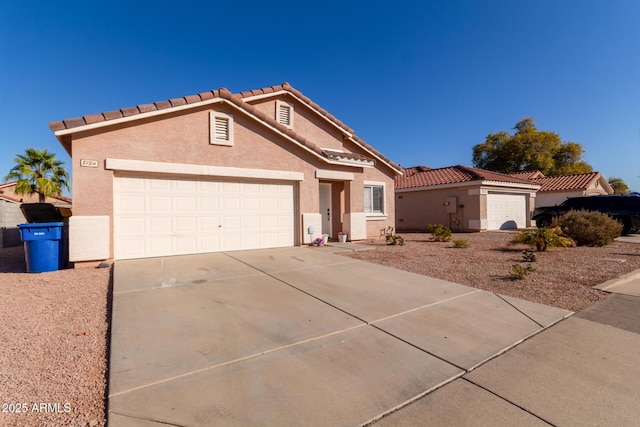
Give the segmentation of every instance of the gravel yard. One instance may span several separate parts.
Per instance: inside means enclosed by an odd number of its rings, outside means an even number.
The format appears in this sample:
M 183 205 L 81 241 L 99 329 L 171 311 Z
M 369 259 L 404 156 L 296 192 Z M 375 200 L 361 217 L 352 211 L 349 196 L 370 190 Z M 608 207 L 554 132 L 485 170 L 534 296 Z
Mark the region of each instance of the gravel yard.
M 0 249 L 0 406 L 0 426 L 105 426 L 105 412 L 107 320 L 107 298 L 110 280 L 110 268 L 98 269 L 88 268 L 27 275 L 22 246 Z
M 531 264 L 535 270 L 522 280 L 510 279 L 511 265 L 523 263 L 522 251 L 529 247 L 525 245 L 509 245 L 516 234 L 508 232 L 453 233 L 452 242 L 430 242 L 431 234 L 403 234 L 405 246 L 388 246 L 383 238 L 363 241 L 362 244 L 374 246 L 375 250 L 350 253 L 346 256 L 395 268 L 455 282 L 498 293 L 573 311 L 582 310 L 605 297 L 606 293 L 590 288 L 593 286 L 640 268 L 640 244 L 616 242 L 604 247 L 580 247 L 564 249 L 549 249 L 545 252 L 536 252 L 536 261 Z M 467 240 L 469 248 L 453 248 L 453 240 Z
M 105 410 L 109 289 L 110 285 L 110 269 L 87 268 L 37 274 L 26 274 L 22 246 L 0 249 L 0 383 L 0 426 L 105 426 Z M 453 239 L 465 239 L 470 245 L 465 249 L 453 249 L 453 243 L 430 242 L 430 234 L 405 234 L 405 246 L 387 246 L 383 240 L 370 240 L 361 243 L 375 246 L 375 250 L 351 253 L 347 256 L 537 302 L 576 311 L 591 305 L 605 296 L 603 292 L 592 290 L 591 286 L 640 268 L 640 245 L 631 243 L 617 243 L 601 248 L 575 248 L 538 253 L 534 271 L 523 280 L 514 281 L 509 278 L 510 265 L 522 262 L 522 250 L 527 247 L 508 245 L 514 235 L 509 233 L 486 232 L 454 235 Z

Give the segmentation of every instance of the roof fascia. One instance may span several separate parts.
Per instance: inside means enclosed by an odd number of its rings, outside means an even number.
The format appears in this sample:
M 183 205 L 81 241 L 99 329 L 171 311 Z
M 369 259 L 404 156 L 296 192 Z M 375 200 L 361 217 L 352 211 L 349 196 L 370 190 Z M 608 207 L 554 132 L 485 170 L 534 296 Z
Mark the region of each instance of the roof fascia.
M 332 161 L 310 149 L 280 130 L 235 104 L 223 98 L 215 98 L 215 99 L 203 101 L 191 104 L 168 108 L 166 109 L 115 119 L 58 131 L 54 133 L 59 140 L 64 136 L 85 131 L 134 121 L 157 116 L 164 114 L 169 114 L 178 111 L 182 111 L 203 106 L 219 103 L 229 105 L 235 110 L 260 123 L 314 156 L 326 163 L 343 166 L 360 167 L 368 167 L 360 163 L 352 163 Z
M 182 111 L 208 105 L 217 103 L 221 103 L 227 101 L 223 98 L 215 98 L 199 102 L 147 112 L 110 120 L 107 120 L 91 124 L 55 131 L 54 134 L 60 141 L 60 137 L 77 133 L 89 130 L 92 130 L 110 126 L 144 119 L 171 113 L 178 111 Z
M 331 126 L 342 133 L 348 140 L 352 142 L 382 163 L 393 170 L 397 172 L 398 175 L 403 175 L 403 171 L 393 166 L 387 162 L 378 155 L 372 152 L 353 138 L 354 134 L 348 131 L 321 113 L 315 108 L 300 98 L 294 93 L 284 89 L 282 90 L 266 94 L 254 95 L 242 98 L 244 102 L 279 96 L 285 94 L 291 96 L 301 104 L 305 106 L 312 111 L 323 120 Z
M 407 188 L 403 189 L 396 189 L 395 192 L 400 193 L 416 191 L 422 191 L 436 189 L 462 188 L 465 187 L 478 187 L 494 188 L 499 187 L 503 188 L 533 190 L 536 191 L 540 188 L 540 185 L 532 184 L 524 184 L 482 180 L 475 180 L 473 181 L 468 181 L 456 183 L 442 184 Z

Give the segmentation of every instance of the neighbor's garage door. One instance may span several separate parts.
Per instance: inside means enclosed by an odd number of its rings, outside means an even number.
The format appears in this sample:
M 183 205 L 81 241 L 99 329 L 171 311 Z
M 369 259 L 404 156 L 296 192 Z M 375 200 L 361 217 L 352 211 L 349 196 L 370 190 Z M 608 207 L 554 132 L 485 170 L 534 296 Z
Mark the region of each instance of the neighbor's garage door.
M 527 209 L 526 196 L 517 194 L 493 193 L 487 194 L 487 206 L 488 228 L 490 230 L 512 229 L 519 228 L 525 228 L 527 220 Z
M 236 250 L 294 246 L 294 197 L 293 184 L 285 183 L 220 181 L 173 178 L 119 176 L 114 178 L 114 255 L 116 259 L 125 259 Z

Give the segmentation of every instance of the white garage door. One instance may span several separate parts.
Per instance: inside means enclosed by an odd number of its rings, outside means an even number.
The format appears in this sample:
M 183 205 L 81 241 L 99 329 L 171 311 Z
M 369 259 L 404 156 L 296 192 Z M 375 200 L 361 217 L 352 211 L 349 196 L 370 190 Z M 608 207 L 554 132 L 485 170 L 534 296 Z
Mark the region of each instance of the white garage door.
M 517 194 L 489 193 L 487 196 L 487 206 L 488 230 L 496 230 L 522 228 L 526 228 L 527 214 L 527 209 L 526 196 Z
M 125 259 L 236 250 L 294 246 L 294 197 L 293 184 L 258 182 L 240 182 L 149 177 L 118 176 L 114 178 L 114 255 L 116 259 Z

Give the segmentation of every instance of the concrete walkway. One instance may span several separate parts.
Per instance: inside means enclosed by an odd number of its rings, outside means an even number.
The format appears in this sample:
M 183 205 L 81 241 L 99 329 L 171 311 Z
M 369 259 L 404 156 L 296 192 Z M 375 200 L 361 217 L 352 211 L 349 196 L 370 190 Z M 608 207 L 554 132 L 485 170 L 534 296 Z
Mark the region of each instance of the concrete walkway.
M 640 416 L 640 270 L 597 287 L 613 293 L 605 299 L 535 336 L 501 356 L 383 419 L 379 424 L 383 426 L 395 426 L 399 425 L 470 426 L 552 425 L 557 426 L 638 426 Z
M 584 392 L 573 389 L 601 382 L 638 398 L 637 385 L 618 386 L 618 377 L 605 381 L 613 371 L 636 376 L 638 349 L 629 337 L 627 370 L 617 367 L 624 357 L 615 350 L 623 338 L 607 332 L 611 327 L 583 319 L 569 319 L 539 334 L 572 313 L 563 310 L 506 297 L 449 282 L 337 256 L 331 248 L 288 248 L 125 261 L 115 263 L 111 341 L 108 414 L 109 426 L 308 425 L 362 425 L 381 419 L 381 423 L 417 425 L 478 425 L 538 424 L 552 417 L 544 412 L 545 404 L 567 394 L 577 396 Z M 571 368 L 580 367 L 591 358 L 604 357 L 605 348 L 607 359 L 591 361 L 596 370 L 581 383 L 571 382 Z M 555 394 L 537 387 L 543 380 L 567 381 Z M 603 401 L 606 396 L 592 392 L 584 406 Z M 547 365 L 544 358 L 560 352 L 565 355 L 554 365 Z M 496 359 L 490 360 L 527 339 L 532 338 Z M 618 403 L 627 397 L 615 395 Z

